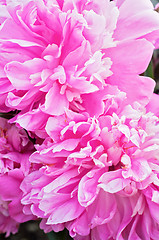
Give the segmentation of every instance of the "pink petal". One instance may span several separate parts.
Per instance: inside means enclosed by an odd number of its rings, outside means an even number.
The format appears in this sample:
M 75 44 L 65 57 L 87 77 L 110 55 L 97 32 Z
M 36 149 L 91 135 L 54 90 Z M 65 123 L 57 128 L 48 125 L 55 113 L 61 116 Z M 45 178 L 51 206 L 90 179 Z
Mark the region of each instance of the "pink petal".
M 65 95 L 60 94 L 60 85 L 59 87 L 58 83 L 54 83 L 53 87 L 50 89 L 46 96 L 45 107 L 40 108 L 46 113 L 57 116 L 63 114 L 65 110 L 65 108 L 68 108 L 69 104 L 68 100 L 67 100 Z

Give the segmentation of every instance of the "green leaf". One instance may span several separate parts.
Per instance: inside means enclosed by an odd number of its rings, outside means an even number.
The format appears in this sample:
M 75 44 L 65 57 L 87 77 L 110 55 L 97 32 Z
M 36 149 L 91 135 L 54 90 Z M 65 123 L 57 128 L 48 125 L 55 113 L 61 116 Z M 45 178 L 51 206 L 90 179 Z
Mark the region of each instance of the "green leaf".
M 153 63 L 151 59 L 151 62 L 150 62 L 148 67 L 144 74 L 144 76 L 146 76 L 154 79 L 154 74 L 153 67 Z

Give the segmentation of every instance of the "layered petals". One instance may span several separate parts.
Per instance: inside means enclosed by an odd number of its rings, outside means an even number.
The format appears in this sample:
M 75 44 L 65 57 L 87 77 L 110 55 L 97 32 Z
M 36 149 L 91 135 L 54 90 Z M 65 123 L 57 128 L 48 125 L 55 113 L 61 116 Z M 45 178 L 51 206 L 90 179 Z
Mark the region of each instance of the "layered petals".
M 20 189 L 20 185 L 24 178 L 30 171 L 31 166 L 29 161 L 29 157 L 32 152 L 34 148 L 26 133 L 23 129 L 18 129 L 14 124 L 10 125 L 7 120 L 8 119 L 0 118 L 0 233 L 6 233 L 6 238 L 12 233 L 17 233 L 19 224 L 35 218 L 32 214 L 26 216 L 23 211 L 23 205 L 21 204 L 22 192 Z
M 143 228 L 138 229 L 138 225 L 141 221 L 147 228 L 147 232 L 154 240 L 158 230 L 158 220 L 157 213 L 159 204 L 158 191 L 159 181 L 158 176 L 159 130 L 158 119 L 153 113 L 149 112 L 138 103 L 134 107 L 118 102 L 118 108 L 116 108 L 116 113 L 110 109 L 101 116 L 96 117 L 91 117 L 87 114 L 82 114 L 67 112 L 62 116 L 50 118 L 48 122 L 47 129 L 49 136 L 41 145 L 36 145 L 37 151 L 31 155 L 30 160 L 33 164 L 38 164 L 39 170 L 27 176 L 21 184 L 21 190 L 24 192 L 22 202 L 29 211 L 43 219 L 41 226 L 47 232 L 52 230 L 57 231 L 61 230 L 65 227 L 69 230 L 70 236 L 76 239 L 100 239 L 105 240 L 105 236 L 111 239 L 129 239 L 136 237 L 148 240 Z
M 86 99 L 91 99 L 93 93 L 99 95 L 107 88 L 107 84 L 118 86 L 119 89 L 127 94 L 127 103 L 137 101 L 145 106 L 151 98 L 154 85 L 153 80 L 138 76 L 146 69 L 153 52 L 152 37 L 159 27 L 159 16 L 153 9 L 152 5 L 149 0 L 143 1 L 140 3 L 136 0 L 132 8 L 127 7 L 132 4 L 132 0 L 120 1 L 100 1 L 99 4 L 96 0 L 90 1 L 44 1 L 43 0 L 33 1 L 28 0 L 19 2 L 9 1 L 0 4 L 4 11 L 1 17 L 0 42 L 1 46 L 0 57 L 0 96 L 2 100 L 0 107 L 1 111 L 5 112 L 13 110 L 19 110 L 18 116 L 14 119 L 20 126 L 32 131 L 44 138 L 46 136 L 44 133 L 47 122 L 48 116 L 56 117 L 64 114 L 66 109 L 72 110 L 78 112 L 87 111 L 85 104 Z M 39 124 L 32 126 L 31 120 L 26 124 L 26 120 L 33 116 L 38 119 L 40 111 L 43 127 L 38 128 Z M 97 102 L 101 108 L 97 114 L 103 114 L 103 104 L 101 100 Z M 140 86 L 133 91 L 136 85 Z

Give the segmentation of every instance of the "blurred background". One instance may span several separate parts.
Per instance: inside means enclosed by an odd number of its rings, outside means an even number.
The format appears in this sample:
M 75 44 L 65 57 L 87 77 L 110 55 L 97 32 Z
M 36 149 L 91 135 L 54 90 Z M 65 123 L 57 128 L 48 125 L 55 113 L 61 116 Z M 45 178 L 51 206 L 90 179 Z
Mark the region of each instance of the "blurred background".
M 159 1 L 157 0 L 151 0 L 151 1 L 154 5 L 155 6 Z

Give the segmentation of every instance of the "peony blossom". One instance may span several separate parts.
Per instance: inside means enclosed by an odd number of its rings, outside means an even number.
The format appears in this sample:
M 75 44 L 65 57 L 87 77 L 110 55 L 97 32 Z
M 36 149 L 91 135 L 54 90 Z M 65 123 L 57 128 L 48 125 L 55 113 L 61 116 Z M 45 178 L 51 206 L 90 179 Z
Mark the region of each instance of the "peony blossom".
M 84 104 L 85 99 L 90 99 L 93 93 L 100 94 L 108 84 L 118 86 L 119 89 L 127 93 L 127 103 L 138 101 L 145 106 L 151 97 L 154 86 L 154 80 L 138 75 L 144 72 L 152 56 L 154 39 L 153 40 L 154 33 L 159 27 L 159 15 L 154 10 L 150 0 L 127 0 L 123 1 L 119 0 L 112 1 L 106 0 L 96 1 L 98 0 L 77 0 L 73 1 L 67 0 L 59 1 L 53 0 L 15 1 L 12 0 L 8 1 L 1 1 L 0 6 L 4 11 L 0 11 L 0 42 L 1 46 L 0 51 L 0 93 L 1 103 L 0 110 L 6 112 L 17 109 L 21 112 L 11 121 L 16 121 L 20 126 L 30 131 L 34 131 L 38 135 L 44 138 L 46 137 L 45 128 L 49 116 L 59 116 L 64 114 L 66 108 L 78 112 L 86 111 Z
M 6 237 L 7 237 L 11 234 L 9 233 L 13 233 L 13 234 L 17 232 L 18 228 L 17 227 L 17 221 L 16 221 L 9 216 L 8 207 L 8 202 L 6 201 L 2 201 L 4 200 L 0 199 L 0 233 L 6 233 Z
M 10 233 L 16 233 L 18 229 L 20 223 L 36 218 L 31 215 L 26 215 L 23 211 L 23 207 L 21 203 L 22 193 L 20 189 L 20 185 L 24 178 L 30 171 L 30 166 L 29 157 L 33 150 L 33 145 L 29 139 L 26 133 L 23 129 L 19 129 L 14 125 L 8 123 L 7 119 L 0 118 L 0 233 L 6 233 L 6 237 L 10 235 Z
M 155 82 L 151 79 L 140 75 L 146 70 L 157 42 L 159 25 L 159 15 L 154 9 L 150 0 L 34 0 L 0 0 L 0 111 L 4 113 L 16 110 L 17 115 L 10 120 L 0 118 L 0 232 L 8 234 L 16 232 L 20 223 L 33 219 L 42 218 L 41 227 L 46 232 L 53 230 L 57 232 L 67 228 L 71 236 L 76 240 L 123 240 L 127 239 L 158 240 L 159 232 L 159 199 L 158 195 L 159 179 L 159 111 L 154 102 L 159 97 L 153 94 Z M 29 136 L 36 136 L 36 146 L 31 142 Z
M 36 145 L 37 151 L 30 156 L 30 161 L 35 164 L 38 164 L 39 169 L 26 176 L 20 187 L 23 192 L 22 202 L 29 214 L 33 213 L 36 216 L 42 218 L 41 227 L 46 232 L 53 231 L 61 231 L 65 227 L 69 230 L 70 236 L 76 240 L 93 239 L 101 240 L 110 239 L 139 239 L 146 240 L 150 239 L 157 240 L 159 233 L 159 220 L 158 216 L 159 206 L 158 192 L 159 182 L 159 166 L 158 162 L 159 148 L 159 123 L 158 118 L 153 113 L 149 112 L 137 102 L 133 106 L 126 105 L 114 98 L 115 101 L 109 102 L 109 108 L 106 108 L 108 100 L 104 101 L 105 105 L 105 113 L 97 117 L 90 117 L 88 113 L 84 113 L 80 114 L 67 110 L 63 116 L 54 117 L 50 117 L 47 123 L 46 129 L 49 137 L 45 139 L 42 145 Z

